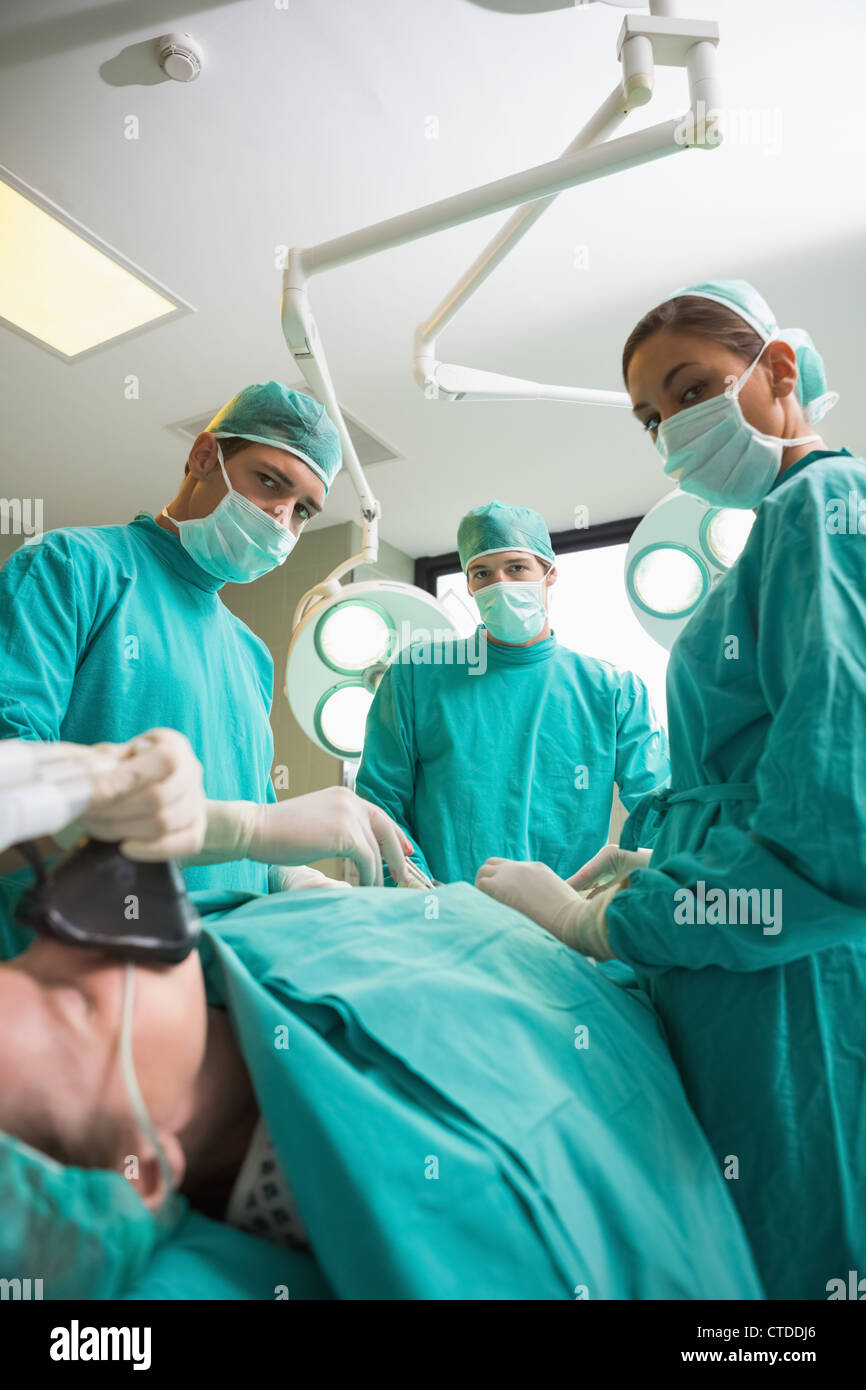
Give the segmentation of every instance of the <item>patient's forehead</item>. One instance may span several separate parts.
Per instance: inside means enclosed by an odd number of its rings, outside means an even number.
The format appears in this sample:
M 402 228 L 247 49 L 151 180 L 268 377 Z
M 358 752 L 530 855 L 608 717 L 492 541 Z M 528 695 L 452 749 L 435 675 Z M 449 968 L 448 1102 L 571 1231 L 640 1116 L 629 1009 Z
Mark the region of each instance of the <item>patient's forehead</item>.
M 0 1128 L 13 1133 L 20 1132 L 18 1121 L 26 1112 L 28 1133 L 35 1115 L 49 1134 L 71 1135 L 79 1131 L 83 1120 L 98 1104 L 104 1081 L 104 1068 L 87 1029 L 87 1001 L 71 986 L 60 984 L 50 988 L 11 962 L 0 963 L 0 1018 L 4 1019 L 0 1050 Z M 28 1141 L 39 1147 L 38 1136 L 31 1135 Z
M 88 1038 L 86 1001 L 73 986 L 62 983 L 48 986 L 11 962 L 0 963 L 0 1016 L 3 1020 L 2 1043 L 0 1047 L 0 1086 L 37 1086 L 41 1083 L 70 1082 L 73 1078 L 73 1067 L 83 1080 L 83 1070 L 93 1050 Z

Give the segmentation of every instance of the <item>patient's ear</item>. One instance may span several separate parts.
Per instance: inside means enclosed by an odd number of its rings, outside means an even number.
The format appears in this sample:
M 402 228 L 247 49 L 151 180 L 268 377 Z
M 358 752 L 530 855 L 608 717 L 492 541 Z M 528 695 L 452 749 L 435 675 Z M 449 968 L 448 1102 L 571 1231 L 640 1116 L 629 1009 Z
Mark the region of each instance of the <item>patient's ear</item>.
M 141 1157 L 138 1164 L 138 1176 L 132 1180 L 132 1184 L 149 1210 L 157 1211 L 167 1195 L 166 1183 L 156 1154 L 151 1150 L 146 1155 Z M 184 1152 L 175 1134 L 169 1131 L 158 1130 L 157 1133 L 173 1173 L 173 1183 L 175 1190 L 179 1189 L 186 1171 L 186 1162 Z

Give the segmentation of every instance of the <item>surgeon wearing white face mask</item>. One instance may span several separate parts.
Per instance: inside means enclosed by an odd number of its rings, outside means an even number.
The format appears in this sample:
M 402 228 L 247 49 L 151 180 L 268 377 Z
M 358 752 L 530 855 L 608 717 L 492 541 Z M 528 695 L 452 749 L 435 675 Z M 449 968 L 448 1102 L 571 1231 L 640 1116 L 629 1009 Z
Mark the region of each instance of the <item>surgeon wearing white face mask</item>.
M 3 672 L 0 737 L 49 742 L 126 745 L 144 729 L 165 728 L 185 735 L 201 765 L 210 811 L 203 841 L 187 848 L 184 872 L 189 889 L 268 892 L 270 887 L 325 886 L 333 882 L 305 866 L 336 854 L 354 859 L 363 884 L 380 881 L 382 855 L 403 875 L 405 868 L 401 838 L 383 814 L 337 786 L 277 804 L 270 777 L 274 754 L 270 715 L 273 693 L 273 657 L 264 642 L 221 601 L 224 583 L 251 583 L 285 562 L 307 522 L 322 509 L 341 464 L 340 434 L 320 403 L 273 380 L 247 386 L 222 408 L 193 443 L 178 493 L 160 512 L 141 512 L 128 524 L 63 528 L 46 533 L 40 545 L 20 547 L 0 573 L 0 668 Z M 111 825 L 88 830 L 100 839 L 114 835 Z
M 550 637 L 549 605 L 550 589 L 557 579 L 556 566 L 526 552 L 505 551 L 474 560 L 467 568 L 467 587 L 475 600 L 490 641 L 513 646 L 526 646 Z
M 628 810 L 647 792 L 666 783 L 667 741 L 642 682 L 635 675 L 560 646 L 552 630 L 548 608 L 557 571 L 546 521 L 535 510 L 494 501 L 469 511 L 458 527 L 458 554 L 482 622 L 472 639 L 413 648 L 410 660 L 392 664 L 383 677 L 368 716 L 363 755 L 356 782 L 358 793 L 381 807 L 416 844 L 415 863 L 439 881 L 473 881 L 481 865 L 494 856 L 541 862 L 561 874 L 570 873 L 607 839 L 615 783 Z
M 224 582 L 247 583 L 285 562 L 295 545 L 305 523 L 322 510 L 325 489 L 301 460 L 269 446 L 236 439 L 224 450 L 219 440 L 207 432 L 197 438 L 190 455 L 183 485 L 173 502 L 156 518 L 159 525 L 172 527 L 179 535 L 182 546 L 202 568 Z M 229 471 L 226 455 L 233 465 Z

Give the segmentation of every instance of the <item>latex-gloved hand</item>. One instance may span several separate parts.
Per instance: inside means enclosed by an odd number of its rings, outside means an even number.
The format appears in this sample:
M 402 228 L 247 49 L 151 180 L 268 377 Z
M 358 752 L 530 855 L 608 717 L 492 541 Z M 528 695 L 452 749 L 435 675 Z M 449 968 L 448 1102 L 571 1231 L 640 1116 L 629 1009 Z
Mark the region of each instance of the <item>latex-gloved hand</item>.
M 526 915 L 565 944 L 583 954 L 602 961 L 614 959 L 608 940 L 605 912 L 608 903 L 619 889 L 619 885 L 603 890 L 591 899 L 584 899 L 545 864 L 490 858 L 482 865 L 476 877 L 476 887 L 490 896 Z
M 94 768 L 87 808 L 76 821 L 54 837 L 66 849 L 84 834 L 100 840 L 119 842 L 121 851 L 130 858 L 147 861 L 164 860 L 193 854 L 202 847 L 206 823 L 202 768 L 185 736 L 173 729 L 156 728 L 124 744 L 101 743 L 93 746 Z
M 93 790 L 93 778 L 96 772 L 112 768 L 116 759 L 105 754 L 95 753 L 91 747 L 67 742 L 45 742 L 34 740 L 0 739 L 0 851 L 20 841 L 56 835 L 77 818 L 87 809 Z M 17 867 L 18 861 L 16 856 L 12 867 Z
M 269 893 L 315 889 L 352 889 L 353 885 L 345 880 L 335 880 L 308 866 L 289 867 L 271 864 L 268 877 Z
M 573 875 L 565 881 L 574 889 L 582 893 L 593 889 L 592 896 L 602 887 L 614 882 L 621 883 L 633 872 L 648 865 L 652 852 L 648 849 L 629 851 L 621 849 L 618 845 L 610 843 L 605 846 Z
M 345 856 L 357 865 L 362 886 L 383 886 L 382 862 L 383 857 L 397 883 L 407 879 L 405 854 L 413 847 L 393 821 L 380 809 L 344 787 L 334 787 L 276 803 L 230 802 L 208 801 L 207 806 L 207 826 L 202 853 L 191 862 L 214 863 L 246 858 L 270 864 L 306 866 L 311 861 Z

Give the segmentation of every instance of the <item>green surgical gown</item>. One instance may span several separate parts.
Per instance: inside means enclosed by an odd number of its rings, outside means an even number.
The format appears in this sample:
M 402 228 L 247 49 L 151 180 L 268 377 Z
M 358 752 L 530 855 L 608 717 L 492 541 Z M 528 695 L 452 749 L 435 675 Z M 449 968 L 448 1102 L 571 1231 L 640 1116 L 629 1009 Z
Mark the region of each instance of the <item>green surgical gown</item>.
M 220 601 L 220 584 L 195 563 L 176 538 L 144 512 L 128 525 L 63 529 L 47 533 L 39 543 L 20 547 L 0 573 L 0 738 L 123 742 L 151 727 L 172 727 L 186 735 L 203 766 L 205 793 L 212 799 L 275 800 L 269 776 L 274 752 L 269 716 L 273 684 L 273 664 L 266 646 Z M 188 869 L 184 874 L 189 887 L 267 891 L 267 865 L 244 862 Z
M 848 454 L 814 452 L 783 473 L 763 503 L 741 558 L 713 591 L 673 647 L 667 681 L 673 785 L 655 801 L 662 823 L 648 869 L 635 874 L 608 909 L 611 947 L 647 988 L 663 1020 L 674 1059 L 745 1224 L 768 1297 L 825 1299 L 830 1281 L 866 1267 L 866 603 L 866 515 L 858 532 L 858 498 L 866 498 L 866 465 Z
M 486 643 L 487 671 L 471 664 L 479 650 L 475 640 L 465 641 L 418 646 L 406 652 L 385 672 L 368 715 L 363 755 L 356 782 L 357 794 L 381 806 L 416 843 L 415 863 L 438 881 L 474 880 L 479 867 L 490 856 L 542 862 L 564 877 L 573 873 L 607 841 L 615 782 L 629 811 L 647 793 L 666 784 L 668 773 L 667 736 L 655 717 L 645 685 L 634 674 L 562 647 L 553 636 L 525 648 Z

